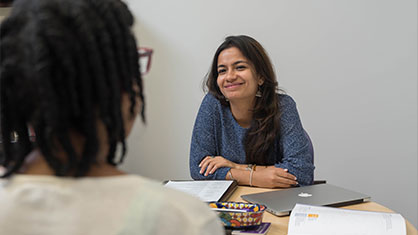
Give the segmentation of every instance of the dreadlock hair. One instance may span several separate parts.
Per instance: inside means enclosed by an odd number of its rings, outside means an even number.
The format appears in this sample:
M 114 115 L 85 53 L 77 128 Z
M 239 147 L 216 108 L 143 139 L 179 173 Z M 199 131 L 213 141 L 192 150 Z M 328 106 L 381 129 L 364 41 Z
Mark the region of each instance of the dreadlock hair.
M 263 78 L 265 82 L 259 88 L 263 97 L 256 97 L 255 104 L 253 110 L 253 119 L 250 127 L 244 139 L 244 143 L 247 163 L 253 163 L 262 165 L 273 164 L 267 161 L 269 155 L 273 153 L 275 146 L 274 142 L 280 138 L 280 115 L 279 98 L 277 94 L 279 90 L 278 85 L 272 64 L 267 54 L 262 46 L 254 39 L 245 35 L 228 36 L 222 44 L 218 48 L 214 56 L 210 70 L 204 82 L 206 89 L 220 101 L 222 105 L 229 106 L 229 103 L 221 92 L 217 84 L 218 72 L 218 57 L 223 50 L 234 47 L 240 50 L 244 57 L 250 61 L 254 66 L 256 74 Z
M 0 157 L 0 164 L 6 168 L 6 173 L 1 177 L 8 177 L 19 170 L 29 152 L 38 147 L 57 176 L 84 176 L 97 161 L 96 157 L 99 147 L 96 124 L 99 119 L 104 123 L 108 136 L 109 152 L 106 161 L 113 166 L 122 162 L 126 152 L 125 133 L 121 110 L 121 93 L 128 93 L 131 101 L 130 111 L 133 115 L 137 96 L 141 101 L 141 120 L 145 122 L 143 87 L 139 69 L 137 46 L 131 28 L 134 19 L 127 6 L 119 0 L 16 0 L 13 5 L 11 15 L 1 23 L 0 34 L 0 108 L 1 130 L 4 152 Z M 81 134 L 85 140 L 82 154 L 77 154 L 69 136 L 70 130 Z M 28 125 L 32 126 L 36 135 L 36 141 L 32 144 L 28 135 Z M 66 152 L 66 159 L 58 158 L 53 154 L 58 148 Z M 11 144 L 11 133 L 18 133 L 18 143 Z M 115 156 L 118 144 L 122 145 L 121 155 L 118 161 Z

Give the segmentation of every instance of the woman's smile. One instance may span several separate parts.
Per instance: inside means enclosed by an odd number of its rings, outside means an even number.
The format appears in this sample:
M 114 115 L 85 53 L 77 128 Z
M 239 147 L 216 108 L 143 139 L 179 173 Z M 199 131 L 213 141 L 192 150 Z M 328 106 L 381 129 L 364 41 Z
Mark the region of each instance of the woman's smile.
M 244 82 L 240 82 L 242 83 L 235 83 L 229 84 L 225 86 L 225 89 L 232 89 L 237 88 L 244 84 Z

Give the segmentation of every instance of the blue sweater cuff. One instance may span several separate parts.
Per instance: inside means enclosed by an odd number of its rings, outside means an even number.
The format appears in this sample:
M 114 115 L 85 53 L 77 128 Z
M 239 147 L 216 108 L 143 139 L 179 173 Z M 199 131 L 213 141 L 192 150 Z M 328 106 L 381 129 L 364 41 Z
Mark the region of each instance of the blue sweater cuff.
M 214 174 L 209 174 L 208 176 L 204 176 L 204 172 L 203 174 L 198 173 L 200 172 L 195 172 L 195 174 L 192 174 L 192 178 L 196 180 L 225 180 L 226 178 L 227 172 L 231 169 L 228 167 L 224 167 L 217 169 Z

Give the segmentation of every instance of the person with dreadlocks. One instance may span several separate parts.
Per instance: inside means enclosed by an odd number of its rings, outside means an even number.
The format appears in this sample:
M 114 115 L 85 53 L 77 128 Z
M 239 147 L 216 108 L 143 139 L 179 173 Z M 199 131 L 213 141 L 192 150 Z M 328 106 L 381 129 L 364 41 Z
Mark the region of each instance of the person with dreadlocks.
M 296 108 L 296 104 L 290 96 L 279 92 L 278 85 L 271 62 L 261 44 L 251 37 L 244 35 L 227 37 L 215 53 L 210 70 L 204 84 L 209 92 L 204 98 L 197 115 L 193 131 L 190 154 L 190 171 L 193 179 L 235 179 L 242 185 L 273 188 L 285 188 L 297 185 L 308 185 L 313 183 L 313 152 L 309 138 L 303 128 Z
M 57 235 L 98 234 L 102 235 L 127 234 L 224 234 L 223 228 L 216 214 L 210 210 L 206 204 L 193 197 L 180 192 L 164 188 L 161 184 L 142 177 L 126 173 L 116 168 L 122 161 L 126 151 L 125 139 L 132 129 L 135 118 L 139 112 L 145 123 L 143 85 L 139 71 L 137 47 L 132 31 L 133 17 L 125 4 L 119 0 L 15 0 L 10 16 L 2 22 L 0 30 L 0 103 L 1 137 L 4 151 L 0 158 L 0 164 L 5 170 L 0 181 L 0 234 L 28 234 Z M 29 139 L 28 128 L 32 128 L 37 136 L 34 142 Z M 18 139 L 12 143 L 11 138 L 16 132 Z M 121 150 L 120 158 L 117 150 L 119 145 Z

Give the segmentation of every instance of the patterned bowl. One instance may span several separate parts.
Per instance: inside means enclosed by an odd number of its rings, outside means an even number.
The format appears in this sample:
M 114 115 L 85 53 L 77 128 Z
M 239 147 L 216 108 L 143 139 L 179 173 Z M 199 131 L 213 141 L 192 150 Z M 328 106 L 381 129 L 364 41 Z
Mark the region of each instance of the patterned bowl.
M 212 202 L 208 204 L 213 210 L 217 211 L 218 215 L 222 222 L 225 227 L 242 228 L 248 228 L 248 227 L 260 225 L 262 221 L 263 214 L 266 208 L 264 205 L 254 204 L 239 202 Z

